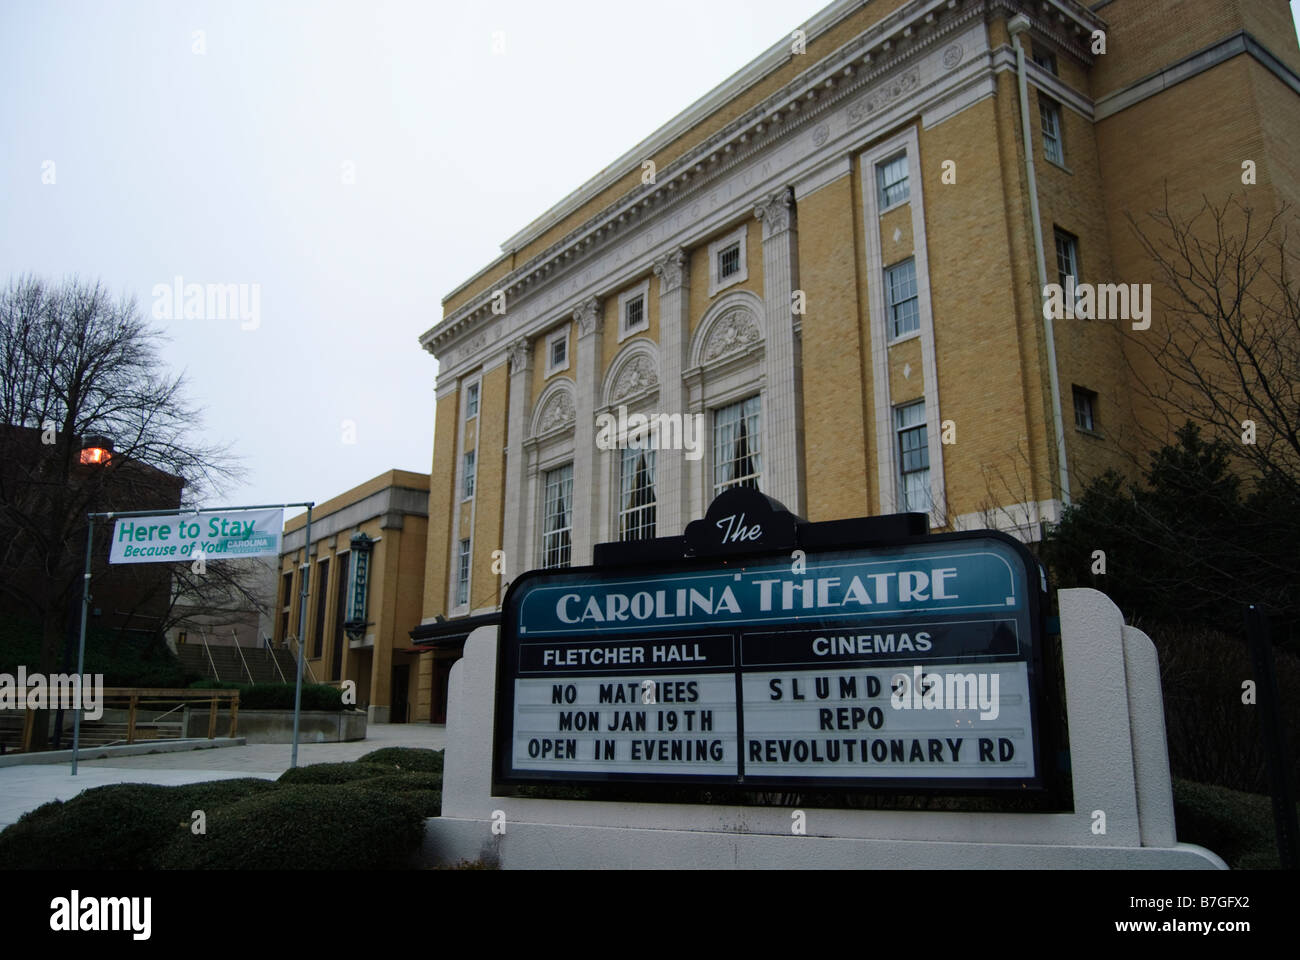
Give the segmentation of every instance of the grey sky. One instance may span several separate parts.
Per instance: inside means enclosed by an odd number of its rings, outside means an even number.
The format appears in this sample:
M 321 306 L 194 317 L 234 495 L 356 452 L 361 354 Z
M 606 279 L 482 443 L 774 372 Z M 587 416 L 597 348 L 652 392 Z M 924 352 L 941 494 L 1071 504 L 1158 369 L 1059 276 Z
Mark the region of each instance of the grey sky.
M 434 360 L 419 348 L 415 337 L 441 318 L 440 298 L 499 254 L 499 244 L 824 6 L 827 0 L 524 2 L 67 2 L 63 0 L 0 0 L 0 279 L 29 270 L 55 279 L 75 272 L 136 296 L 149 314 L 156 283 L 259 284 L 260 326 L 244 331 L 238 318 L 159 321 L 172 339 L 165 358 L 191 378 L 190 395 L 206 409 L 205 435 L 231 444 L 248 469 L 247 483 L 224 491 L 226 503 L 323 500 L 390 467 L 428 471 L 432 453 Z M 356 443 L 342 443 L 344 420 L 355 421 Z M 504 54 L 492 52 L 496 31 L 504 34 Z M 356 182 L 343 183 L 348 163 Z

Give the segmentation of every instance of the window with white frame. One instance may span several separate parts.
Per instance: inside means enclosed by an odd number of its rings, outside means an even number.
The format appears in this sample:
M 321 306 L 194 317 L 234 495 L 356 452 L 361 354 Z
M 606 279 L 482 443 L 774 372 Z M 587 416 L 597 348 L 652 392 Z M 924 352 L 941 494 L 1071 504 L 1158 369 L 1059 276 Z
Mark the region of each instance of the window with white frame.
M 649 316 L 648 299 L 649 283 L 647 279 L 637 286 L 621 294 L 619 298 L 619 337 L 620 341 L 634 334 L 647 329 L 649 325 Z
M 744 400 L 719 408 L 714 413 L 713 450 L 714 496 L 733 486 L 747 486 L 758 490 L 761 473 L 760 448 L 760 397 L 756 395 Z
M 908 200 L 910 195 L 908 161 L 905 151 L 876 165 L 876 170 L 879 204 L 881 210 Z
M 910 258 L 885 270 L 885 289 L 890 326 L 891 337 L 895 339 L 919 330 L 919 302 L 914 260 Z
M 545 376 L 549 377 L 568 368 L 569 364 L 569 329 L 568 325 L 546 337 L 546 369 Z
M 568 567 L 571 562 L 571 553 L 573 482 L 573 465 L 569 464 L 544 473 L 542 568 Z
M 1064 289 L 1067 276 L 1073 277 L 1076 289 L 1080 282 L 1078 247 L 1078 241 L 1075 236 L 1056 227 L 1054 233 L 1058 273 L 1058 282 Z
M 629 447 L 620 451 L 619 508 L 619 540 L 652 539 L 656 534 L 655 449 L 633 449 Z
M 472 450 L 464 453 L 463 480 L 463 499 L 469 499 L 473 497 L 475 488 L 476 460 L 476 451 Z
M 1039 98 L 1040 117 L 1045 157 L 1050 161 L 1060 165 L 1064 165 L 1064 157 L 1061 128 L 1061 112 L 1059 104 L 1040 93 Z
M 479 407 L 479 398 L 480 384 L 476 382 L 469 385 L 467 389 L 466 400 L 466 407 L 465 420 L 474 419 L 478 415 Z
M 461 539 L 458 546 L 456 594 L 456 607 L 464 607 L 468 605 L 469 601 L 471 541 L 467 539 Z
M 929 453 L 924 400 L 895 408 L 895 425 L 897 440 L 899 479 L 899 508 L 903 511 L 929 512 L 931 508 Z
M 713 296 L 722 289 L 747 280 L 747 258 L 746 243 L 748 227 L 742 226 L 736 230 L 720 238 L 709 245 L 710 278 L 709 295 Z
M 1076 427 L 1081 430 L 1092 432 L 1096 432 L 1096 405 L 1097 393 L 1080 387 L 1073 386 L 1073 398 Z

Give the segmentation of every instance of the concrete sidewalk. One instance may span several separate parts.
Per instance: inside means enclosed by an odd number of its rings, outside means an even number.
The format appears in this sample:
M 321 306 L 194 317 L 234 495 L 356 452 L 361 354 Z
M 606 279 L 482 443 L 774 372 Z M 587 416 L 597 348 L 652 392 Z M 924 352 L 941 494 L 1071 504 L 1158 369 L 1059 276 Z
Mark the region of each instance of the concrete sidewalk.
M 172 785 L 241 777 L 276 778 L 289 768 L 292 748 L 290 744 L 257 744 L 241 746 L 94 760 L 79 762 L 77 777 L 70 776 L 70 765 L 28 764 L 0 768 L 0 829 L 16 821 L 22 814 L 53 800 L 67 800 L 86 789 L 116 783 L 141 783 Z M 425 724 L 369 724 L 366 740 L 346 743 L 312 743 L 299 745 L 298 765 L 355 760 L 373 750 L 396 746 L 443 750 L 446 740 L 445 726 Z

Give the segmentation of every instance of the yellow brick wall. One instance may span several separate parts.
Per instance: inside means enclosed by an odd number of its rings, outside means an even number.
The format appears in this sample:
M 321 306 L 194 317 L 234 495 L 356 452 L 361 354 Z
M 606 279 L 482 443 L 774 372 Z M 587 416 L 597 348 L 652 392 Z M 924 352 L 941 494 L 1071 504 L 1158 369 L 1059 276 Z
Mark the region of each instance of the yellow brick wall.
M 861 376 L 870 342 L 858 320 L 866 311 L 860 306 L 857 273 L 862 246 L 855 236 L 855 206 L 852 189 L 855 173 L 827 185 L 798 202 L 798 239 L 799 287 L 805 292 L 807 313 L 802 317 L 802 376 L 804 399 L 803 435 L 806 463 L 806 514 L 811 521 L 860 515 L 869 510 L 868 494 L 871 477 L 867 468 L 866 401 L 862 395 L 870 380 Z
M 474 521 L 470 609 L 495 606 L 499 598 L 500 575 L 492 572 L 492 551 L 503 548 L 502 536 L 506 431 L 508 412 L 508 365 L 502 364 L 483 375 L 482 402 L 480 410 L 480 460 L 475 494 L 476 506 Z M 504 518 L 513 526 L 520 518 Z

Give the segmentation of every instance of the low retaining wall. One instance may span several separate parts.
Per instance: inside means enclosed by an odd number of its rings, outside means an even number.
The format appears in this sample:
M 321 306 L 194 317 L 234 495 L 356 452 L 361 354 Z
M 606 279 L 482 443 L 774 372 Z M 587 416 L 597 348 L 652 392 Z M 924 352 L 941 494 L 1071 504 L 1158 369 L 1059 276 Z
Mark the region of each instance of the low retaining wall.
M 299 742 L 306 743 L 346 742 L 366 739 L 367 716 L 364 711 L 304 711 L 300 712 Z M 252 710 L 241 708 L 238 712 L 236 735 L 250 744 L 291 743 L 293 731 L 293 710 Z M 186 737 L 207 737 L 209 713 L 205 707 L 187 710 L 184 729 Z M 222 732 L 229 729 L 228 711 L 222 710 L 218 714 L 217 729 Z

